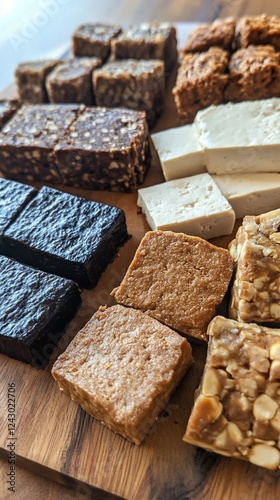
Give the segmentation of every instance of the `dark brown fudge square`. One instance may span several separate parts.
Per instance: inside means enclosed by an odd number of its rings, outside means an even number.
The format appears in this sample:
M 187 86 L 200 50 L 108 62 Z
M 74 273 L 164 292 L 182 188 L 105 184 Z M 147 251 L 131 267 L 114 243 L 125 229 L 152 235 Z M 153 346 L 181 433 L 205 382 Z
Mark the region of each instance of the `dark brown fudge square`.
M 175 27 L 168 23 L 143 23 L 138 25 L 132 25 L 117 38 L 112 41 L 112 57 L 115 59 L 159 59 L 165 61 L 165 69 L 168 73 L 177 61 L 177 46 L 176 31 Z
M 110 54 L 111 48 L 111 40 L 118 36 L 122 31 L 121 27 L 114 25 L 97 23 L 93 24 L 88 23 L 80 26 L 73 35 L 72 40 L 73 54 L 76 56 L 93 56 L 101 58 L 103 60 L 107 59 Z
M 268 16 L 265 14 L 253 17 L 249 16 L 245 16 L 239 19 L 236 26 L 236 42 L 238 47 L 246 47 L 249 45 L 263 45 L 268 44 L 274 46 L 275 50 L 280 52 L 280 19 L 275 16 Z
M 217 46 L 226 50 L 231 50 L 235 32 L 236 22 L 231 18 L 227 18 L 225 19 L 217 19 L 211 23 L 204 23 L 193 29 L 189 35 L 185 45 L 182 50 L 184 53 L 193 52 L 200 52 L 208 50 L 212 46 Z
M 56 66 L 54 70 L 50 73 L 46 80 L 46 84 L 49 100 L 52 103 L 83 103 L 90 106 L 94 104 L 94 99 L 92 79 L 92 74 L 94 70 L 102 64 L 102 59 L 94 57 L 91 58 L 85 57 L 74 58 Z
M 164 65 L 163 61 L 157 60 L 139 60 L 129 59 L 122 61 L 115 61 L 107 63 L 100 69 L 95 71 L 93 75 L 94 91 L 97 105 L 108 107 L 125 107 L 130 109 L 146 111 L 148 124 L 151 128 L 155 123 L 163 108 L 164 92 L 165 83 L 164 78 Z
M 232 56 L 229 63 L 229 82 L 224 94 L 225 99 L 235 102 L 246 100 L 252 100 L 268 98 L 280 96 L 280 55 L 276 52 L 272 46 L 267 45 L 261 46 L 262 45 L 254 46 L 252 45 L 247 48 L 243 48 L 236 51 Z
M 61 105 L 43 104 L 41 105 L 25 105 L 21 107 L 11 119 L 3 128 L 0 134 L 0 172 L 7 178 L 29 182 L 36 181 L 57 183 L 61 182 L 61 177 L 57 168 L 55 161 L 53 149 L 57 142 L 62 139 L 68 128 L 80 111 L 79 105 Z
M 12 100 L 0 100 L 0 128 L 2 128 L 7 121 L 11 118 L 18 108 L 20 104 L 16 99 Z
M 185 55 L 179 68 L 176 83 L 173 92 L 178 115 L 181 123 L 190 123 L 195 119 L 196 112 L 212 104 L 218 104 L 222 103 L 224 99 L 223 95 L 225 87 L 228 81 L 227 68 L 228 67 L 229 53 L 218 47 L 211 47 L 208 51 L 197 53 L 190 53 Z
M 19 97 L 22 102 L 27 102 L 37 104 L 48 102 L 48 97 L 45 85 L 45 81 L 46 77 L 58 63 L 60 61 L 48 60 L 41 60 L 43 61 L 26 62 L 20 63 L 15 70 L 15 75 Z
M 85 110 L 70 128 L 68 136 L 58 142 L 55 148 L 56 161 L 63 178 L 64 184 L 92 189 L 106 189 L 116 191 L 132 191 L 136 189 L 138 183 L 142 183 L 149 164 L 150 157 L 148 129 L 144 113 L 120 108 L 109 109 L 92 107 Z

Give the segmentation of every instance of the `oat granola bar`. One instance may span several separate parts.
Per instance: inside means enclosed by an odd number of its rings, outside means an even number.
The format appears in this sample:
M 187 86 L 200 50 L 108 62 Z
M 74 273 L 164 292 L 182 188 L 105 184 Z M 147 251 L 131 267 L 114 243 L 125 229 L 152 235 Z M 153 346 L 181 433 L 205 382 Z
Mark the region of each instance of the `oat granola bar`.
M 150 128 L 153 127 L 163 108 L 165 83 L 164 74 L 164 62 L 157 60 L 141 60 L 130 59 L 122 61 L 115 61 L 108 63 L 93 73 L 94 92 L 98 106 L 113 107 L 122 107 L 146 112 L 147 120 Z
M 111 293 L 118 303 L 139 309 L 167 325 L 183 333 L 195 340 L 207 340 L 206 331 L 209 321 L 214 317 L 217 307 L 221 302 L 227 290 L 233 270 L 233 260 L 226 249 L 219 248 L 200 238 L 170 231 L 158 231 L 147 232 L 141 242 L 122 282 L 119 287 L 115 288 Z
M 53 71 L 48 76 L 46 80 L 46 84 L 49 100 L 52 103 L 82 103 L 89 106 L 94 104 L 95 102 L 93 91 L 92 78 L 93 71 L 102 64 L 102 59 L 94 57 L 90 58 L 86 57 L 81 57 L 79 58 L 74 58 L 57 65 Z
M 136 25 L 131 25 L 116 38 L 112 40 L 112 57 L 115 59 L 159 59 L 164 61 L 165 65 L 165 70 L 168 74 L 177 61 L 177 49 L 176 28 L 169 23 L 153 23 L 143 23 Z
M 73 35 L 72 40 L 72 47 L 74 56 L 87 56 L 91 57 L 94 56 L 100 58 L 104 61 L 109 57 L 111 50 L 111 41 L 121 33 L 122 31 L 121 27 L 115 25 L 99 23 L 88 23 L 80 26 Z
M 205 448 L 210 451 L 247 461 L 259 466 L 271 469 L 280 469 L 280 330 L 257 326 L 256 324 L 245 324 L 218 316 L 213 319 L 208 328 L 209 340 L 207 358 L 205 367 L 200 386 L 196 394 L 195 401 L 184 437 L 184 441 Z
M 224 100 L 223 93 L 228 80 L 227 69 L 229 57 L 229 53 L 218 47 L 211 47 L 208 51 L 197 53 L 191 53 L 185 55 L 179 68 L 177 77 L 173 92 L 178 115 L 181 123 L 192 123 L 198 110 L 205 108 L 212 104 L 221 104 Z
M 260 45 L 268 44 L 274 46 L 276 51 L 280 51 L 280 19 L 275 16 L 268 16 L 265 14 L 257 16 L 246 16 L 242 17 L 237 21 L 236 30 L 236 38 L 237 46 L 242 47 L 246 47 L 251 44 L 255 45 L 262 44 Z
M 60 61 L 56 60 L 40 60 L 42 61 L 23 62 L 18 65 L 15 71 L 15 77 L 20 100 L 24 102 L 36 104 L 44 103 L 48 102 L 48 97 L 45 85 L 45 81 L 47 76 Z
M 102 307 L 94 315 L 84 328 L 79 332 L 63 354 L 58 359 L 52 368 L 52 374 L 57 381 L 60 388 L 89 413 L 115 432 L 139 445 L 151 428 L 173 392 L 192 362 L 191 348 L 187 341 L 167 327 L 139 311 L 117 305 L 109 308 Z
M 232 290 L 232 297 L 230 307 L 230 316 L 234 319 L 246 322 L 256 321 L 261 323 L 268 322 L 280 322 L 280 316 L 280 235 L 279 231 L 280 223 L 280 209 L 278 209 L 258 216 L 248 216 L 244 217 L 242 225 L 238 230 L 235 239 L 229 244 L 229 250 L 236 263 L 236 270 Z
M 144 112 L 138 112 L 122 108 L 99 108 L 86 108 L 69 129 L 68 135 L 55 146 L 55 155 L 57 163 L 65 184 L 83 187 L 89 189 L 106 189 L 114 191 L 133 191 L 143 182 L 150 160 L 150 151 L 147 125 Z
M 237 50 L 231 57 L 229 64 L 229 77 L 228 84 L 225 89 L 224 95 L 225 99 L 235 102 L 239 102 L 245 100 L 253 100 L 262 99 L 280 96 L 280 54 L 276 52 L 272 46 L 268 45 L 259 45 L 255 46 L 251 45 L 248 47 Z
M 39 181 L 44 182 L 61 183 L 62 179 L 56 164 L 53 150 L 59 139 L 63 137 L 70 125 L 81 110 L 78 105 L 58 105 L 45 104 L 41 105 L 23 105 L 3 128 L 0 133 L 0 171 L 5 177 L 25 182 Z
M 225 50 L 231 51 L 233 39 L 234 39 L 236 21 L 232 18 L 226 18 L 224 19 L 217 19 L 211 23 L 202 23 L 191 31 L 185 44 L 182 50 L 183 53 L 194 52 L 200 52 L 208 50 L 212 46 L 220 47 Z

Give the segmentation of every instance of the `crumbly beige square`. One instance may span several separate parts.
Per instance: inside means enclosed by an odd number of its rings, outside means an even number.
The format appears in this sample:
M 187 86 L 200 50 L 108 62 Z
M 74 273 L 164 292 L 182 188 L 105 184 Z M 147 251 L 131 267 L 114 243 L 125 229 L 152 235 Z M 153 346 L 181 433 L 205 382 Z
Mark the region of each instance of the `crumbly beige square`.
M 200 386 L 196 394 L 196 398 L 183 440 L 187 442 L 227 456 L 238 458 L 269 469 L 276 469 L 280 467 L 280 330 L 262 327 L 255 324 L 245 324 L 218 316 L 213 319 L 208 328 L 209 340 L 206 364 Z
M 89 413 L 117 433 L 139 445 L 152 426 L 176 387 L 193 361 L 190 346 L 187 341 L 169 328 L 139 311 L 117 305 L 108 308 L 102 306 L 86 325 L 76 336 L 66 350 L 53 365 L 52 373 L 60 388 Z
M 233 271 L 233 260 L 227 250 L 215 246 L 200 238 L 170 231 L 158 231 L 149 232 L 144 236 L 121 284 L 111 292 L 116 301 L 124 305 L 139 309 L 167 325 L 196 340 L 207 340 L 206 330 L 208 324 L 213 317 L 227 290 Z
M 238 230 L 235 239 L 229 244 L 229 250 L 236 263 L 236 268 L 232 290 L 232 295 L 230 305 L 230 317 L 239 321 L 250 322 L 254 321 L 261 323 L 268 322 L 280 323 L 280 210 L 279 209 L 257 216 L 248 216 L 244 217 L 242 225 Z

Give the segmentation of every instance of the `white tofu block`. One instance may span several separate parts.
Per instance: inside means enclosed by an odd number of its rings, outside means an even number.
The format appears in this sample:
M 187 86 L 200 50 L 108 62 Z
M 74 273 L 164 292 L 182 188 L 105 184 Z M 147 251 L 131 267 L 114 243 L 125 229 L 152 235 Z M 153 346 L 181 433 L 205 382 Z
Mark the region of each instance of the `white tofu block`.
M 196 130 L 193 125 L 186 125 L 179 127 L 170 129 L 153 134 L 151 137 L 158 154 L 165 179 L 170 180 L 185 177 L 207 171 L 204 163 L 204 159 L 203 152 L 200 146 L 197 135 Z
M 273 98 L 256 101 L 246 101 L 238 103 L 229 103 L 207 108 L 198 112 L 194 122 L 201 146 L 205 153 L 205 164 L 209 173 L 218 174 L 265 172 L 280 172 L 280 98 Z
M 242 218 L 247 215 L 259 215 L 275 209 L 280 208 L 280 174 L 276 173 L 258 173 L 254 174 L 235 174 L 213 175 L 213 179 L 217 184 L 222 193 L 232 206 L 235 212 L 237 218 Z
M 197 236 L 207 239 L 227 234 L 231 234 L 235 220 L 235 215 L 232 208 L 219 189 L 214 181 L 208 173 L 204 173 L 182 179 L 177 179 L 138 190 L 138 199 L 137 203 L 141 208 L 146 217 L 148 223 L 152 230 L 170 230 L 176 232 L 182 232 L 190 235 Z

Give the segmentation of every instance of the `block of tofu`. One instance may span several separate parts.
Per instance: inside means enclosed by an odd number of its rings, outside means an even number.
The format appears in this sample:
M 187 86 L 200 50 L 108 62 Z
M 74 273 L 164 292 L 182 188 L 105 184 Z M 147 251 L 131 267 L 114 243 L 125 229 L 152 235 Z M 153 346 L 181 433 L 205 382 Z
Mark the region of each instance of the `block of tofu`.
M 264 172 L 280 172 L 280 98 L 272 98 L 256 101 L 249 101 L 237 103 L 230 103 L 213 106 L 198 112 L 195 121 L 200 143 L 205 152 L 205 163 L 209 173 L 222 174 Z
M 201 238 L 208 239 L 232 233 L 235 221 L 235 215 L 231 206 L 208 173 L 204 173 L 185 178 L 174 180 L 144 188 L 138 190 L 138 199 L 137 203 L 141 208 L 146 217 L 148 223 L 153 230 L 167 230 L 184 233 L 195 236 L 200 236 Z
M 170 327 L 188 336 L 195 341 L 207 340 L 206 331 L 208 324 L 213 317 L 227 290 L 233 271 L 233 260 L 227 249 L 217 247 L 200 238 L 170 231 L 152 231 L 146 233 L 140 244 L 120 286 L 114 289 L 111 293 L 118 303 L 139 309 Z
M 280 468 L 280 330 L 263 327 L 253 324 L 247 324 L 217 316 L 210 324 L 208 328 L 209 340 L 206 363 L 201 383 L 196 395 L 195 401 L 183 440 L 192 444 L 223 455 L 247 461 L 258 466 L 274 470 Z
M 276 209 L 280 206 L 280 173 L 253 173 L 245 174 L 241 173 L 239 174 L 212 175 L 213 178 L 222 193 L 231 205 L 235 213 L 236 218 L 242 218 L 248 215 L 258 215 Z
M 50 272 L 71 279 L 83 287 L 90 288 L 94 286 L 107 266 L 113 259 L 119 247 L 123 245 L 127 239 L 127 234 L 125 216 L 123 211 L 116 207 L 88 200 L 44 186 L 30 202 L 20 213 L 15 220 L 5 231 L 2 239 L 3 243 L 3 253 L 24 263 L 38 268 L 46 272 Z
M 74 282 L 21 264 L 0 255 L 1 291 L 0 314 L 0 352 L 6 355 L 31 364 L 35 367 L 40 368 L 46 364 L 53 349 L 57 346 L 66 325 L 73 317 L 81 301 L 78 289 Z
M 232 295 L 229 312 L 231 317 L 240 321 L 248 322 L 271 323 L 276 323 L 280 322 L 280 234 L 280 209 L 279 209 L 257 216 L 246 216 L 243 220 L 242 226 L 238 229 L 235 239 L 229 244 L 229 250 L 236 263 L 236 269 L 232 289 Z
M 117 433 L 139 445 L 152 426 L 179 382 L 192 363 L 191 347 L 186 340 L 167 327 L 139 311 L 118 305 L 109 308 L 103 307 L 98 310 L 54 364 L 52 374 L 57 381 L 60 388 L 89 413 Z
M 199 143 L 195 127 L 191 124 L 189 124 L 155 133 L 151 135 L 152 140 L 158 155 L 160 161 L 164 176 L 167 181 L 205 172 L 206 168 L 204 165 L 204 161 L 203 152 Z
M 26 205 L 36 194 L 37 190 L 33 187 L 16 182 L 0 178 L 0 240 L 1 242 L 1 237 L 7 228 L 15 219 L 20 212 Z

